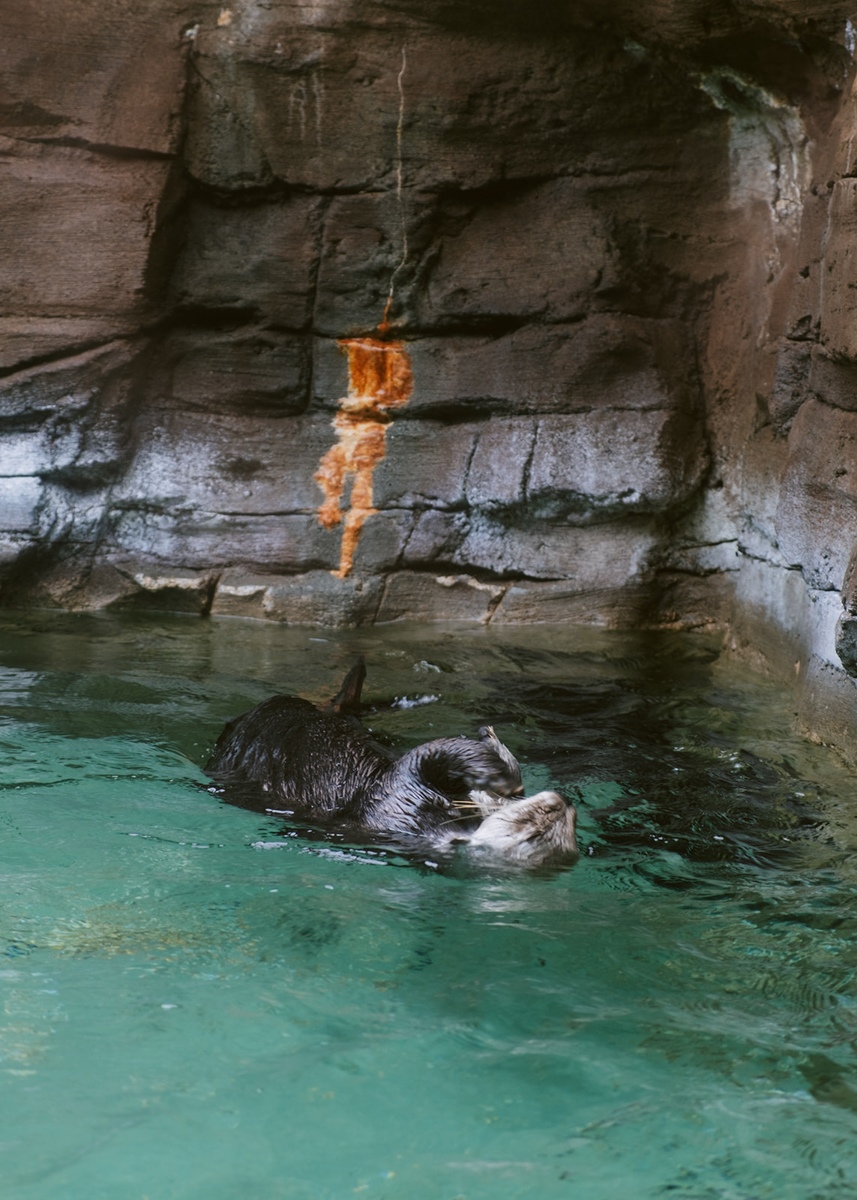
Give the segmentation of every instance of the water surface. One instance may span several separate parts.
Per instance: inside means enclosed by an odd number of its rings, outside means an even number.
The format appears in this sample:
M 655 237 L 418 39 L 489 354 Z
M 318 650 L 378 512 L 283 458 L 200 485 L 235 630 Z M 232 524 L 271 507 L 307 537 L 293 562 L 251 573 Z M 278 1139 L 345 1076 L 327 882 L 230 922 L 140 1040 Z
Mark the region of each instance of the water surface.
M 588 630 L 401 626 L 331 635 L 238 620 L 5 614 L 0 620 L 0 1175 L 6 1200 L 340 1200 L 505 1200 L 518 1199 L 831 1200 L 857 1194 L 857 832 L 854 776 L 831 752 L 796 735 L 790 696 L 718 655 L 717 642 L 680 634 L 634 635 Z M 222 802 L 200 769 L 224 721 L 279 689 L 321 700 L 333 695 L 357 652 L 367 655 L 371 728 L 400 748 L 492 723 L 520 758 L 529 790 L 555 786 L 577 800 L 582 858 L 573 868 L 528 874 L 406 857 L 392 847 L 331 839 Z

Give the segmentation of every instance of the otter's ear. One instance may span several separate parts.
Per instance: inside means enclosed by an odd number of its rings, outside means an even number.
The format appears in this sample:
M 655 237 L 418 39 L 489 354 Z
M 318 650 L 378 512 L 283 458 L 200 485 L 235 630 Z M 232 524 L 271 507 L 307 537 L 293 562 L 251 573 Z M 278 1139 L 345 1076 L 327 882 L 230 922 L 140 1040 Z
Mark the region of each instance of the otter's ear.
M 353 668 L 348 672 L 338 693 L 331 702 L 330 707 L 337 713 L 359 712 L 361 693 L 366 674 L 365 661 L 362 654 Z

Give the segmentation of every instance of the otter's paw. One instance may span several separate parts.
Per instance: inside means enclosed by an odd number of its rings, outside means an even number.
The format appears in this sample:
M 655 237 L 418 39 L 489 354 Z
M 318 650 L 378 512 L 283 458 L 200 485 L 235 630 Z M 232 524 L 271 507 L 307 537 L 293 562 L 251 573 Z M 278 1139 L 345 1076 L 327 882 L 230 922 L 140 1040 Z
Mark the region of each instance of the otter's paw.
M 500 796 L 511 796 L 520 790 L 520 773 L 511 769 L 489 741 L 476 741 L 466 738 L 444 738 L 424 745 L 404 756 L 400 763 L 411 765 L 427 785 L 441 793 L 453 796 L 483 788 Z
M 546 791 L 524 799 L 508 803 L 486 817 L 469 838 L 469 846 L 478 851 L 491 853 L 512 862 L 533 866 L 546 862 L 574 858 L 578 853 L 576 838 L 576 809 L 555 792 Z
M 510 797 L 524 796 L 524 791 L 519 764 L 508 748 L 499 740 L 492 726 L 484 726 L 479 729 L 480 740 L 494 751 L 507 768 L 508 781 L 505 790 L 495 791 L 484 787 L 471 789 L 468 799 L 480 811 L 483 816 L 487 816 L 508 802 Z

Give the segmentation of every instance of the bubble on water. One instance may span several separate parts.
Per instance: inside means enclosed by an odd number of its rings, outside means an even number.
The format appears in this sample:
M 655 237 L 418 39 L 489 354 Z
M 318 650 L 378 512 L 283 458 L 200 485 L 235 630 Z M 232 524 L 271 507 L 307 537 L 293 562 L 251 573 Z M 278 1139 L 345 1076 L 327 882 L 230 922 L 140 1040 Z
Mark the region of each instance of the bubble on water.
M 425 694 L 421 696 L 412 698 L 405 696 L 395 698 L 391 706 L 394 709 L 409 709 L 429 704 L 439 700 L 439 696 L 431 694 Z

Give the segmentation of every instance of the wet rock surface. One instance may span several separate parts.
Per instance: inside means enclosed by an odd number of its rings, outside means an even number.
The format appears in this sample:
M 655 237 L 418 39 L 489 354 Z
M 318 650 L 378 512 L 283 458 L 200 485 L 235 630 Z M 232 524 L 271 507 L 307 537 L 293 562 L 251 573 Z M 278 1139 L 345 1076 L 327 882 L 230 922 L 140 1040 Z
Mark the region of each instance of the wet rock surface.
M 581 5 L 338 0 L 311 9 L 283 0 L 190 8 L 180 0 L 97 9 L 59 1 L 49 16 L 35 4 L 20 5 L 5 23 L 0 96 L 0 215 L 5 233 L 0 324 L 0 601 L 81 607 L 154 606 L 302 623 L 351 624 L 407 618 L 691 625 L 731 622 L 737 647 L 763 643 L 762 629 L 778 630 L 805 657 L 815 696 L 827 671 L 857 675 L 850 565 L 857 536 L 857 403 L 854 31 L 841 3 Z M 396 345 L 412 382 L 395 400 L 380 373 L 358 376 L 354 346 Z

